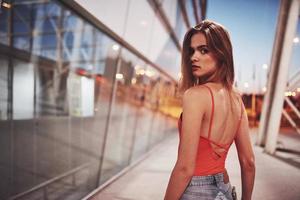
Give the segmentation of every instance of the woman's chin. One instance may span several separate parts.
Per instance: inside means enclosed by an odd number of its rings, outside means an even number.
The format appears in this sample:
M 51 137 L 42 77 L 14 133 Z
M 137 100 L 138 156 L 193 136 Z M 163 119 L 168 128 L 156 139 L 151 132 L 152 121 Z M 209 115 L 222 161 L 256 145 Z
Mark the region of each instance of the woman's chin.
M 199 78 L 202 77 L 202 74 L 200 73 L 194 72 L 192 73 L 195 78 Z

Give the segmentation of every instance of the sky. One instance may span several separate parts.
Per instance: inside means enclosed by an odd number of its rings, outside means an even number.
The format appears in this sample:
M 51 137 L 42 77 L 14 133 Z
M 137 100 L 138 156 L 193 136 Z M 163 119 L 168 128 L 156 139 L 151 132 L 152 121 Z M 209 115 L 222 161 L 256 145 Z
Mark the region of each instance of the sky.
M 237 85 L 239 89 L 243 92 L 249 93 L 253 91 L 261 93 L 263 88 L 266 84 L 267 71 L 270 69 L 270 65 L 274 39 L 280 2 L 279 0 L 229 0 L 208 0 L 207 11 L 207 18 L 223 24 L 228 30 L 231 36 L 232 41 Z M 300 58 L 299 43 L 294 45 L 293 50 L 290 67 L 289 76 L 290 77 L 300 69 Z M 299 37 L 300 30 L 299 21 L 296 35 Z M 268 64 L 268 69 L 263 69 L 263 64 Z M 256 72 L 255 81 L 253 80 L 254 68 Z M 248 83 L 249 87 L 245 87 L 246 82 Z

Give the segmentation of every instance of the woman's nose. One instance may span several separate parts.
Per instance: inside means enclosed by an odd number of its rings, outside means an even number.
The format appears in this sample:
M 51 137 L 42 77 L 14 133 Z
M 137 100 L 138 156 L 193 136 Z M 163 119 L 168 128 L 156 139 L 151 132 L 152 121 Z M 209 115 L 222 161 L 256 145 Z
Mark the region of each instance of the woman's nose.
M 192 62 L 195 62 L 199 60 L 198 55 L 197 57 L 196 52 L 192 54 L 191 59 Z

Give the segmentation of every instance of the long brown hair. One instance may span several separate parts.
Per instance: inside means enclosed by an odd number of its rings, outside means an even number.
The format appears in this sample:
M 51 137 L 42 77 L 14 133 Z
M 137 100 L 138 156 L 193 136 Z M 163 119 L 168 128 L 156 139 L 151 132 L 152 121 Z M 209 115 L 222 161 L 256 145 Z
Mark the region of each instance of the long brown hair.
M 216 75 L 220 80 L 224 87 L 231 91 L 233 86 L 234 78 L 234 67 L 232 50 L 232 46 L 229 35 L 227 31 L 222 25 L 212 21 L 208 20 L 204 20 L 199 24 L 192 28 L 188 30 L 184 37 L 182 53 L 181 70 L 180 90 L 183 92 L 194 85 L 197 80 L 192 74 L 191 59 L 191 54 L 190 50 L 191 40 L 192 36 L 197 33 L 203 33 L 206 38 L 208 47 L 217 60 L 217 66 Z M 200 84 L 205 83 L 205 80 L 200 80 Z

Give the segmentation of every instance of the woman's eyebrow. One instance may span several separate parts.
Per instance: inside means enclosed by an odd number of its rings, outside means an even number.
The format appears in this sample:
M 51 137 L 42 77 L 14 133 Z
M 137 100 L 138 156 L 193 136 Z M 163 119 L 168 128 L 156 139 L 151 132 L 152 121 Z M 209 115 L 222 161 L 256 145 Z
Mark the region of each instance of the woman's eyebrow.
M 200 45 L 195 47 L 190 47 L 193 49 L 207 48 L 209 46 L 205 45 Z

